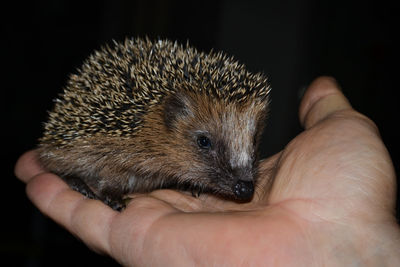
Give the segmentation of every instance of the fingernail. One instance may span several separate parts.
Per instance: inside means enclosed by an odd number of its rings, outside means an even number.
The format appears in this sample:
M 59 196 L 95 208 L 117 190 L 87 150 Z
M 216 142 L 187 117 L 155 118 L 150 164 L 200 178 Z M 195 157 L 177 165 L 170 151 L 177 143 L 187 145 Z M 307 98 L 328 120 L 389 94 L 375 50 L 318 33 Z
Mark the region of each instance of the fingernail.
M 338 83 L 338 79 L 337 81 L 336 79 L 332 77 L 333 80 L 337 87 L 337 89 L 338 89 L 343 92 L 343 90 L 339 82 Z
M 329 79 L 341 92 L 342 90 L 342 88 L 337 80 L 337 79 L 332 76 L 324 76 L 324 78 Z
M 299 88 L 297 94 L 299 100 L 301 100 L 303 97 L 309 85 L 307 84 L 308 85 L 304 85 Z

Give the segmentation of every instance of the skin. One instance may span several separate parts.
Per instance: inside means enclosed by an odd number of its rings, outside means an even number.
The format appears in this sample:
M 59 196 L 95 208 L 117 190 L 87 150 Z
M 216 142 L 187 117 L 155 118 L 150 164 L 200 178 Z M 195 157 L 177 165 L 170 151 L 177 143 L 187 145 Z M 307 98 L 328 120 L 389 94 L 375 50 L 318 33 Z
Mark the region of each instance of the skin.
M 328 77 L 320 77 L 309 86 L 300 105 L 299 118 L 305 130 L 295 138 L 279 153 L 263 161 L 260 166 L 260 178 L 263 182 L 257 189 L 255 197 L 251 203 L 239 204 L 217 200 L 210 196 L 195 198 L 186 194 L 168 190 L 160 190 L 146 195 L 135 195 L 125 211 L 118 213 L 99 201 L 86 199 L 80 194 L 70 189 L 60 178 L 43 170 L 37 162 L 35 151 L 26 152 L 18 161 L 15 171 L 17 177 L 27 184 L 26 191 L 29 198 L 43 213 L 62 225 L 95 251 L 110 255 L 123 265 L 148 266 L 384 266 L 397 266 L 400 262 L 400 229 L 395 219 L 395 173 L 388 153 L 373 122 L 361 114 L 353 110 L 333 79 Z

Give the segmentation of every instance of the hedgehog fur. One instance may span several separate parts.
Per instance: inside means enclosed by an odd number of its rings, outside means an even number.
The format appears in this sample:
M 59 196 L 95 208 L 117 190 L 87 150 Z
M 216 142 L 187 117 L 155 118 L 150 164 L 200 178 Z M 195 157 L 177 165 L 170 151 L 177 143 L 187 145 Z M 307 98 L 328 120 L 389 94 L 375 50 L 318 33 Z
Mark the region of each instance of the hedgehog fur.
M 121 43 L 116 42 L 93 53 L 76 73 L 71 75 L 63 93 L 59 95 L 44 127 L 45 131 L 38 148 L 41 161 L 45 167 L 59 175 L 73 188 L 92 198 L 99 199 L 116 209 L 121 209 L 123 195 L 135 192 L 147 192 L 161 188 L 172 188 L 202 192 L 208 192 L 228 198 L 239 199 L 252 197 L 256 168 L 256 153 L 250 146 L 256 147 L 268 108 L 270 88 L 264 75 L 250 73 L 242 64 L 220 52 L 202 53 L 194 48 L 166 40 L 151 41 L 147 39 L 127 39 Z M 243 154 L 241 167 L 232 163 L 232 153 Z M 175 165 L 171 158 L 188 162 L 183 168 L 181 163 Z M 222 176 L 233 181 L 218 183 Z M 237 170 L 244 166 L 247 171 Z M 166 146 L 173 141 L 175 146 Z M 246 153 L 239 149 L 246 147 Z M 194 166 L 188 168 L 191 160 Z M 212 135 L 212 131 L 221 131 Z M 204 177 L 193 174 L 197 172 Z

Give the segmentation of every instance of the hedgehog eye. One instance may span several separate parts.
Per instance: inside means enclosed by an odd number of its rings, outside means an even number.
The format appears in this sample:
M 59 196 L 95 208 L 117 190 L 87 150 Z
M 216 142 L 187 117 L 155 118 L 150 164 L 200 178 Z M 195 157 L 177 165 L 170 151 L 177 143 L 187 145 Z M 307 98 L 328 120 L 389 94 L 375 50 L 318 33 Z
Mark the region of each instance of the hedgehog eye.
M 207 149 L 211 148 L 211 143 L 210 139 L 205 136 L 199 136 L 197 139 L 198 146 L 203 149 Z

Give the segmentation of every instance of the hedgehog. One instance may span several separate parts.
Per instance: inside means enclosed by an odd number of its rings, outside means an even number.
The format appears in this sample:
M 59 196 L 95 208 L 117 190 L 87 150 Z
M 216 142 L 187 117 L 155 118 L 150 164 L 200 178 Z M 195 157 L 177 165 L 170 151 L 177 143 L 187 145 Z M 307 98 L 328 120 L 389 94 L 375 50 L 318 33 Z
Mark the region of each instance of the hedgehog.
M 245 66 L 222 52 L 200 52 L 188 44 L 184 45 L 167 40 L 152 41 L 147 38 L 128 38 L 121 42 L 114 41 L 91 54 L 75 74 L 71 74 L 63 92 L 54 100 L 55 104 L 44 127 L 44 133 L 39 142 L 37 150 L 41 164 L 48 170 L 58 175 L 72 188 L 89 198 L 100 200 L 116 210 L 125 208 L 126 196 L 133 193 L 145 193 L 160 189 L 172 189 L 189 192 L 196 196 L 203 193 L 238 202 L 246 202 L 252 199 L 257 181 L 258 156 L 257 149 L 269 109 L 270 87 L 266 77 L 261 73 L 254 74 L 246 70 Z

